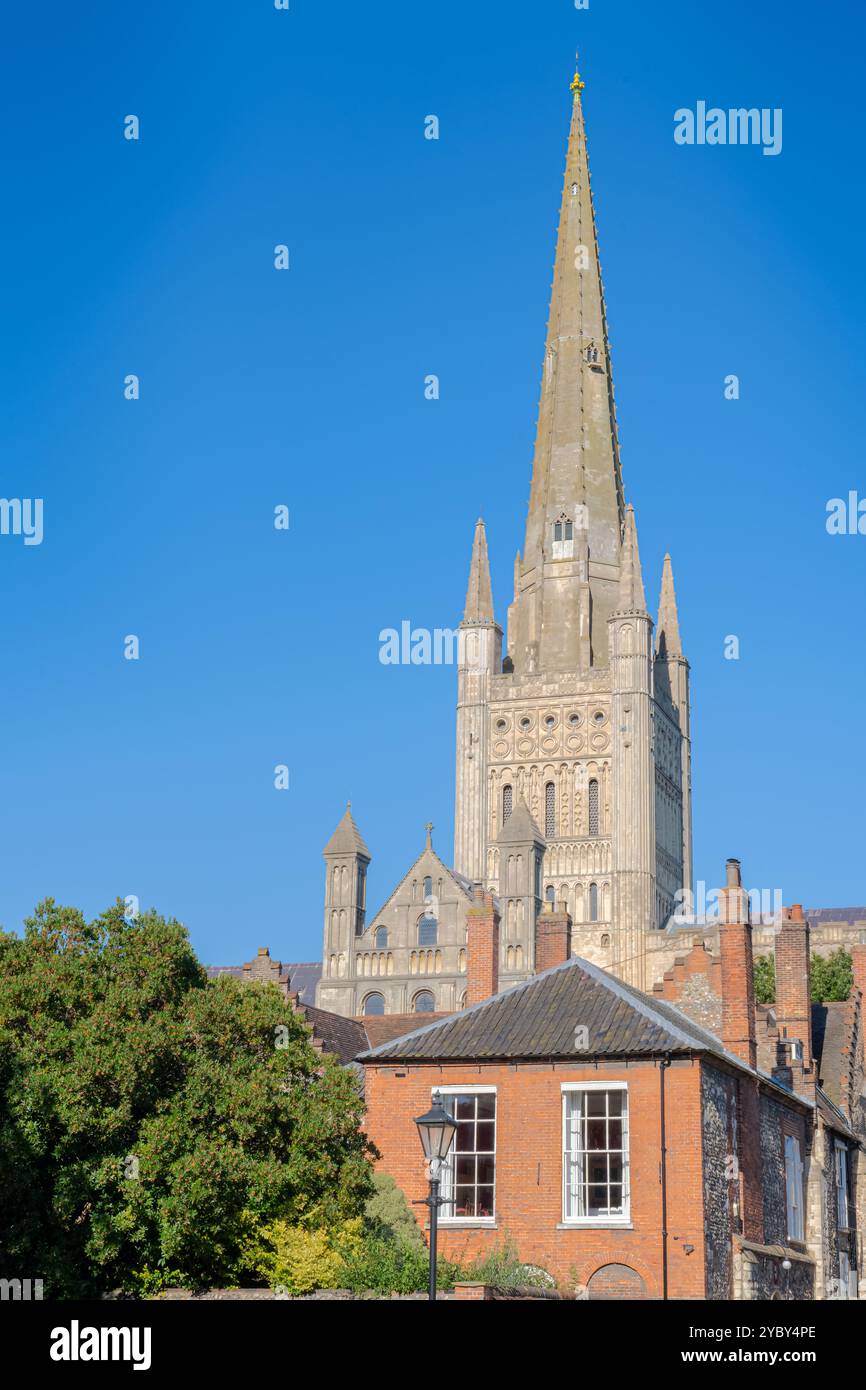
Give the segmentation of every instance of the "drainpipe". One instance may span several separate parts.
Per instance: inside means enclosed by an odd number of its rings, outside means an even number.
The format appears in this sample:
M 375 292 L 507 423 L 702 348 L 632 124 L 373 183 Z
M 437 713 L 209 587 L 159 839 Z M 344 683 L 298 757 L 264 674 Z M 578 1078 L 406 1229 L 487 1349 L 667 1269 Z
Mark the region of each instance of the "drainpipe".
M 666 1055 L 660 1062 L 660 1134 L 661 1159 L 660 1166 L 662 1245 L 662 1300 L 668 1300 L 668 1240 L 667 1217 L 667 1186 L 666 1143 L 665 1074 L 671 1063 L 670 1056 Z

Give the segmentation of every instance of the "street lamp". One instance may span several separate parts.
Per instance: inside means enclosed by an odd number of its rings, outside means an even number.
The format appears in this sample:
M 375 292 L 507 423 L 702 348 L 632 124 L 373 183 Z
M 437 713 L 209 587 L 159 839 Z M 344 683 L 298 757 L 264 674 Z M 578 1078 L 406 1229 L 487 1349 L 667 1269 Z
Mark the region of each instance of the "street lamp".
M 428 1163 L 429 1181 L 429 1196 L 420 1203 L 428 1206 L 430 1213 L 430 1240 L 429 1301 L 436 1301 L 436 1277 L 438 1210 L 445 1200 L 440 1195 L 440 1172 L 453 1143 L 457 1128 L 455 1121 L 442 1106 L 440 1092 L 434 1091 L 432 1108 L 425 1114 L 415 1119 L 424 1154 Z

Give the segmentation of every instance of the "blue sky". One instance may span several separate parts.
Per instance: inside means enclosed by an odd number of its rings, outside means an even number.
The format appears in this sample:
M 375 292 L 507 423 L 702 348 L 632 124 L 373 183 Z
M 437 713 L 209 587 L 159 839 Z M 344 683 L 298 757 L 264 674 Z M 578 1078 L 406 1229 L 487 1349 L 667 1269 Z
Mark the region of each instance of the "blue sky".
M 815 906 L 863 903 L 864 536 L 828 537 L 825 503 L 854 489 L 864 496 L 863 13 L 856 3 L 734 0 L 722 7 L 614 0 L 517 2 L 292 0 L 288 14 L 263 1 L 73 6 L 54 0 L 7 17 L 1 95 L 7 213 L 3 220 L 2 496 L 44 499 L 44 543 L 0 535 L 3 626 L 0 922 L 12 928 L 47 894 L 93 913 L 127 893 L 184 921 L 203 960 L 239 963 L 265 944 L 284 959 L 316 959 L 321 951 L 322 848 L 349 797 L 373 855 L 370 907 L 377 906 L 420 849 L 428 818 L 445 859 L 451 860 L 455 675 L 450 668 L 381 666 L 377 654 L 384 626 L 452 626 L 461 616 L 474 518 L 485 515 L 501 620 L 523 531 L 575 49 L 579 43 L 627 491 L 636 508 L 648 596 L 656 604 L 663 552 L 671 550 L 693 683 L 696 876 L 715 885 L 725 856 L 742 857 L 747 881 Z M 783 108 L 783 152 L 675 145 L 673 112 L 697 104 Z M 273 270 L 275 244 L 290 245 L 291 271 Z M 140 374 L 141 400 L 123 399 L 126 374 Z M 140 116 L 141 140 L 123 140 L 123 118 Z M 741 400 L 724 400 L 726 374 L 741 376 Z M 273 530 L 273 508 L 290 507 L 290 532 Z M 424 400 L 426 374 L 440 375 L 441 400 Z M 140 661 L 123 659 L 125 635 L 140 637 Z M 274 790 L 273 767 L 290 767 L 290 790 Z M 422 138 L 429 113 L 440 116 L 440 141 Z M 726 635 L 740 637 L 740 661 L 724 660 Z

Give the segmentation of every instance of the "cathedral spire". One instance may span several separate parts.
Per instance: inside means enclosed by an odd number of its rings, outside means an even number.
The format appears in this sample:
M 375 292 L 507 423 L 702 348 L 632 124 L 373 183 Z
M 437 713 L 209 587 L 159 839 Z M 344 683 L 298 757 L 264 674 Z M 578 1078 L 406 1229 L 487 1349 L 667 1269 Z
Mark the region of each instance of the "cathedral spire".
M 664 561 L 660 600 L 659 604 L 656 645 L 657 654 L 663 658 L 668 656 L 679 657 L 683 655 L 679 628 L 677 607 L 670 554 L 665 554 Z
M 565 575 L 551 571 L 549 563 L 573 559 L 590 591 L 591 657 L 593 666 L 607 663 L 607 620 L 616 602 L 624 508 L 606 314 L 600 269 L 582 100 L 583 82 L 577 73 L 571 85 L 572 109 L 543 369 L 526 536 L 521 563 L 521 602 L 514 616 L 514 639 L 508 638 L 517 671 L 566 665 L 575 670 L 582 664 L 567 643 L 555 642 L 556 654 L 543 634 L 569 624 L 580 596 L 561 582 Z M 545 580 L 555 581 L 542 595 Z
M 483 520 L 479 517 L 475 529 L 464 619 L 464 623 L 469 624 L 493 623 L 494 617 L 491 582 L 485 528 Z
M 619 589 L 616 611 L 646 613 L 646 604 L 633 506 L 629 505 L 626 510 L 624 535 L 622 544 Z

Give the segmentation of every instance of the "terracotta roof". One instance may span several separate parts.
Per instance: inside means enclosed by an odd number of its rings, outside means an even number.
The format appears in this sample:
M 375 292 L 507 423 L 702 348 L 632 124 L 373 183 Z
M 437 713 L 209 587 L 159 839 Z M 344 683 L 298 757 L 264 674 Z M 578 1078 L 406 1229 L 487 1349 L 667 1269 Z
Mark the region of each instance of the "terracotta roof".
M 444 1020 L 452 1015 L 445 1013 L 420 1015 L 414 1012 L 407 1014 L 394 1014 L 379 1016 L 365 1016 L 356 1020 L 366 1034 L 366 1048 L 373 1048 L 418 1029 L 420 1017 L 427 1023 Z

